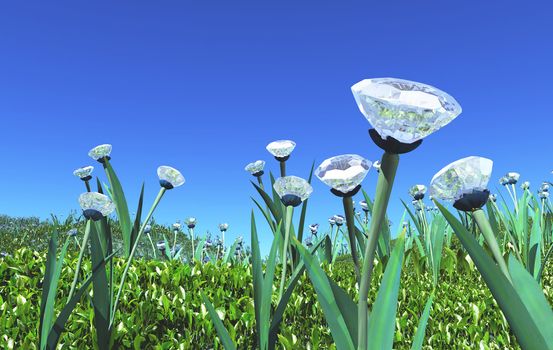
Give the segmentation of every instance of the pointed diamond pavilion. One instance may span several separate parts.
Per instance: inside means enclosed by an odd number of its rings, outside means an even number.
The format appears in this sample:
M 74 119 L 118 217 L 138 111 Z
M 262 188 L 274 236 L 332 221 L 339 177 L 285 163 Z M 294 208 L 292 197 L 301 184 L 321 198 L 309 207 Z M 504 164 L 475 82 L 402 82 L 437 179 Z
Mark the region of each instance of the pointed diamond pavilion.
M 358 155 L 352 154 L 346 154 L 329 158 L 322 162 L 316 170 L 315 174 L 319 179 L 332 188 L 343 193 L 348 193 L 358 186 L 366 176 L 371 166 L 371 162 Z

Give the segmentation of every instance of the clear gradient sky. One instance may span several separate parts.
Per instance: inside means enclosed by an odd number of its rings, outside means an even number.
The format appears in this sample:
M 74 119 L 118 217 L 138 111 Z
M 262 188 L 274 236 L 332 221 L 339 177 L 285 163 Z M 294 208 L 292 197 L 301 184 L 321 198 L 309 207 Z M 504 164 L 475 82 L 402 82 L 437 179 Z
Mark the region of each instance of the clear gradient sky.
M 434 173 L 452 161 L 475 154 L 495 160 L 491 187 L 494 192 L 499 177 L 508 171 L 519 171 L 535 190 L 541 180 L 552 180 L 551 106 L 553 99 L 553 35 L 551 2 L 447 1 L 312 1 L 11 1 L 0 4 L 0 154 L 2 161 L 0 176 L 0 214 L 48 217 L 50 213 L 64 214 L 78 209 L 77 198 L 85 187 L 72 173 L 75 168 L 94 163 L 86 154 L 94 145 L 113 143 L 112 163 L 124 185 L 131 209 L 135 207 L 141 182 L 145 180 L 147 206 L 158 192 L 157 165 L 171 165 L 181 170 L 187 183 L 168 193 L 155 215 L 157 220 L 168 224 L 191 215 L 199 218 L 198 232 L 217 231 L 218 222 L 228 221 L 230 239 L 242 233 L 249 242 L 249 218 L 254 192 L 244 167 L 250 160 L 265 159 L 269 169 L 278 172 L 278 165 L 264 148 L 271 140 L 294 139 L 298 145 L 289 162 L 289 175 L 307 176 L 311 162 L 346 153 L 357 153 L 372 161 L 382 156 L 367 136 L 368 123 L 359 112 L 350 91 L 351 85 L 365 78 L 396 77 L 423 82 L 437 87 L 456 97 L 464 112 L 445 128 L 427 138 L 418 150 L 401 157 L 389 214 L 396 225 L 402 212 L 399 198 L 408 199 L 407 188 L 416 183 L 428 184 Z M 316 178 L 307 223 L 320 222 L 324 230 L 328 216 L 341 212 L 341 202 Z M 376 184 L 376 172 L 372 169 L 362 185 L 371 194 Z M 265 251 L 271 235 L 262 227 L 262 243 Z

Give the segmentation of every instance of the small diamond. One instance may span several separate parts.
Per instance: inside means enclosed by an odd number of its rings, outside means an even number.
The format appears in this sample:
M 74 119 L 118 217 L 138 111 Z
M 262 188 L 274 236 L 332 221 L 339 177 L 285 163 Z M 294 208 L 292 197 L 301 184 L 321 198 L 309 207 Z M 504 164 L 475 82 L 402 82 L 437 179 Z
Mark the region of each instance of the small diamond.
M 185 224 L 190 228 L 194 228 L 197 222 L 196 218 L 192 217 L 190 217 L 185 220 Z
M 110 199 L 110 198 L 103 194 L 95 192 L 87 192 L 79 195 L 79 203 L 83 211 L 90 210 L 96 211 L 101 213 L 101 215 L 105 217 L 110 215 L 115 209 L 115 205 Z
M 365 79 L 352 86 L 352 91 L 359 108 L 362 113 L 383 139 L 390 136 L 403 143 L 413 143 L 429 135 L 449 123 L 461 113 L 462 109 L 455 99 L 446 93 L 432 86 L 406 80 L 391 78 L 378 78 L 376 79 Z
M 87 166 L 74 170 L 73 175 L 77 176 L 82 179 L 83 179 L 91 175 L 91 174 L 94 169 L 94 167 L 92 166 Z
M 90 150 L 88 154 L 92 159 L 97 160 L 102 159 L 100 158 L 108 157 L 111 153 L 112 149 L 112 145 L 110 144 L 103 144 L 98 146 L 97 146 Z
M 290 195 L 300 197 L 301 201 L 305 201 L 309 197 L 313 190 L 310 184 L 305 180 L 299 177 L 293 176 L 286 176 L 277 179 L 273 186 L 278 195 L 282 198 L 285 196 Z
M 368 212 L 369 208 L 367 202 L 365 200 L 361 200 L 359 203 L 362 210 L 366 212 Z
M 358 155 L 349 154 L 329 158 L 322 162 L 320 166 L 316 169 L 315 174 L 319 179 L 332 188 L 343 193 L 348 193 L 358 186 L 366 176 L 371 166 L 371 162 Z
M 186 181 L 182 175 L 179 171 L 174 168 L 167 166 L 160 166 L 157 170 L 157 174 L 164 188 L 163 184 L 169 184 L 171 188 L 177 187 L 182 185 Z
M 539 191 L 548 192 L 550 186 L 548 182 L 542 182 L 542 184 L 540 186 Z
M 312 234 L 313 235 L 317 235 L 318 231 L 319 225 L 320 224 L 317 223 L 309 225 L 309 228 Z
M 266 148 L 273 156 L 277 157 L 282 158 L 286 157 L 290 155 L 294 149 L 296 145 L 296 143 L 290 140 L 277 140 L 279 141 L 274 141 L 268 144 Z
M 75 237 L 77 235 L 78 231 L 76 228 L 74 228 L 70 229 L 67 233 L 67 235 L 71 237 Z
M 408 192 L 410 196 L 417 200 L 424 198 L 424 196 L 427 190 L 426 186 L 422 185 L 416 185 L 412 187 L 411 187 Z
M 465 194 L 471 193 L 475 190 L 485 190 L 491 175 L 493 165 L 493 161 L 486 158 L 472 156 L 455 161 L 442 169 L 432 178 L 431 183 L 430 194 L 434 197 L 454 201 L 459 199 Z
M 540 191 L 539 190 L 538 195 L 540 198 L 540 199 L 544 200 L 548 198 L 550 194 L 548 193 L 550 192 L 544 191 Z
M 506 179 L 508 184 L 516 184 L 518 181 L 520 177 L 520 174 L 516 172 L 509 172 L 504 176 Z
M 151 225 L 147 224 L 144 228 L 144 233 L 149 234 L 151 231 Z
M 374 161 L 372 165 L 374 169 L 378 172 L 380 172 L 381 167 L 381 163 L 380 160 L 375 160 L 377 161 Z
M 331 217 L 328 219 L 329 223 L 331 226 L 335 224 L 336 224 L 336 219 L 335 221 L 334 217 L 335 216 Z
M 526 181 L 521 184 L 521 188 L 522 190 L 526 190 L 530 188 L 530 182 L 528 181 Z
M 253 175 L 263 171 L 265 165 L 265 161 L 261 160 L 257 160 L 257 161 L 250 163 L 245 167 L 245 170 L 249 172 Z
M 229 224 L 227 223 L 223 223 L 219 224 L 219 230 L 223 232 L 227 231 L 229 227 Z
M 172 228 L 177 231 L 181 229 L 181 224 L 178 222 L 172 224 Z
M 337 214 L 338 215 L 334 215 L 333 217 L 335 221 L 335 223 L 339 226 L 343 225 L 343 224 L 345 220 L 344 216 Z

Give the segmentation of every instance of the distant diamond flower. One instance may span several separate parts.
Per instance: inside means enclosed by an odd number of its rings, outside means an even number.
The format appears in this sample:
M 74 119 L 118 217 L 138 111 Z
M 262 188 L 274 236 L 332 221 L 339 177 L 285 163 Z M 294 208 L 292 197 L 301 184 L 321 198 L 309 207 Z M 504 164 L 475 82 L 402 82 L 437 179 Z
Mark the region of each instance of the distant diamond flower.
M 334 217 L 333 217 L 337 226 L 342 226 L 344 224 L 345 220 L 344 216 L 337 214 L 338 215 L 334 215 Z
M 190 217 L 185 220 L 185 224 L 186 224 L 188 228 L 193 228 L 195 227 L 197 222 L 196 218 L 192 217 Z
M 76 228 L 74 228 L 70 229 L 67 233 L 67 235 L 71 237 L 75 237 L 76 236 L 78 232 Z
M 499 183 L 504 186 L 508 185 L 509 183 L 509 179 L 506 177 L 504 176 L 499 179 Z
M 282 202 L 286 206 L 297 206 L 307 199 L 313 191 L 311 185 L 305 180 L 299 177 L 293 176 L 284 176 L 286 177 L 281 177 L 276 180 L 273 186 L 275 190 L 280 197 Z
M 508 184 L 516 184 L 518 181 L 520 177 L 520 174 L 515 172 L 510 172 L 506 174 L 505 176 L 506 180 L 507 178 Z
M 538 191 L 538 195 L 540 198 L 540 199 L 544 200 L 548 198 L 550 194 L 548 193 L 550 192 L 544 191 Z
M 526 181 L 521 184 L 521 188 L 522 190 L 526 190 L 530 188 L 530 182 L 528 181 Z
M 334 217 L 335 216 L 331 217 L 328 219 L 329 224 L 332 226 L 337 223 L 336 222 L 336 221 Z
M 219 224 L 219 230 L 223 232 L 227 231 L 229 227 L 229 224 L 227 223 L 223 223 Z
M 373 162 L 372 167 L 378 172 L 380 172 L 381 166 L 381 161 L 379 160 L 377 160 Z
M 364 79 L 351 87 L 353 94 L 360 110 L 369 122 L 384 140 L 389 136 L 403 143 L 410 144 L 422 139 L 449 123 L 461 113 L 462 109 L 455 99 L 446 93 L 432 86 L 407 80 L 392 78 Z
M 547 182 L 543 182 L 540 186 L 539 191 L 548 192 L 550 187 L 550 184 Z
M 309 227 L 310 230 L 312 235 L 317 235 L 319 226 L 319 224 L 317 223 L 313 224 L 312 223 Z
M 156 245 L 158 249 L 162 252 L 164 252 L 166 248 L 165 242 L 163 241 L 158 241 Z
M 312 247 L 313 245 L 312 238 L 310 237 L 308 237 L 305 241 L 307 247 Z
M 365 200 L 361 200 L 359 203 L 361 208 L 364 212 L 368 212 L 369 210 L 369 208 L 367 202 Z
M 115 206 L 109 197 L 97 192 L 87 192 L 79 195 L 79 203 L 83 211 L 83 215 L 88 219 L 91 219 L 95 221 L 107 216 L 111 214 L 115 210 Z
M 94 169 L 94 167 L 92 166 L 87 166 L 79 168 L 75 170 L 74 170 L 73 174 L 83 180 L 88 180 L 91 178 L 91 174 Z
M 296 145 L 295 141 L 287 140 L 277 140 L 279 141 L 274 141 L 268 144 L 266 148 L 274 157 L 280 160 L 289 157 Z
M 181 224 L 178 222 L 174 223 L 172 225 L 173 230 L 177 231 L 181 229 Z
M 261 160 L 257 160 L 257 161 L 248 164 L 245 168 L 246 171 L 250 172 L 251 175 L 255 176 L 259 176 L 263 175 L 264 165 L 265 167 L 265 161 Z
M 90 150 L 88 154 L 91 158 L 100 162 L 104 162 L 103 161 L 104 158 L 108 158 L 108 160 L 112 150 L 112 145 L 110 144 L 103 144 L 98 146 L 97 146 Z
M 470 194 L 479 197 L 469 203 L 474 207 L 467 210 L 477 209 L 476 204 L 484 205 L 490 195 L 487 186 L 492 171 L 493 161 L 486 158 L 471 156 L 456 161 L 443 168 L 432 178 L 430 192 L 433 197 L 439 198 L 444 200 L 455 201 L 454 206 L 457 208 L 456 204 L 464 197 L 470 198 Z
M 425 194 L 427 190 L 426 186 L 422 185 L 415 185 L 409 189 L 409 195 L 415 200 L 419 200 L 423 199 Z
M 147 224 L 144 228 L 144 233 L 149 234 L 151 231 L 151 225 Z
M 327 159 L 321 163 L 315 172 L 315 175 L 326 184 L 335 190 L 344 194 L 348 194 L 358 187 L 366 176 L 372 164 L 372 163 L 359 155 L 351 154 L 345 154 Z
M 180 186 L 184 184 L 185 180 L 181 173 L 176 169 L 169 166 L 160 166 L 157 170 L 157 174 L 160 181 L 160 185 L 167 189 L 171 189 Z
M 490 193 L 489 198 L 492 202 L 496 202 L 497 198 L 497 195 L 495 194 L 491 194 Z

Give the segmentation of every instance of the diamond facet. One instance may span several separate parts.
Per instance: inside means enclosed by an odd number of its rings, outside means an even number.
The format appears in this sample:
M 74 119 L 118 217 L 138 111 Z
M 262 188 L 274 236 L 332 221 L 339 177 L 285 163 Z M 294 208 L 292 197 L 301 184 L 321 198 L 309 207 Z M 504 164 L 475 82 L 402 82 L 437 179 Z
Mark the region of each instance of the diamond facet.
M 157 173 L 159 180 L 160 178 L 160 183 L 165 182 L 171 185 L 171 189 L 172 188 L 180 186 L 184 184 L 185 180 L 181 173 L 176 169 L 169 166 L 161 166 L 157 168 Z
M 90 150 L 88 154 L 92 159 L 97 160 L 102 159 L 100 158 L 108 157 L 111 153 L 112 149 L 112 145 L 110 144 L 103 144 L 97 146 Z
M 334 189 L 346 194 L 351 191 L 360 184 L 367 174 L 371 166 L 371 162 L 358 155 L 352 154 L 347 154 L 330 158 L 323 161 L 315 171 L 315 175 L 326 184 Z
M 90 176 L 94 168 L 93 166 L 87 166 L 74 170 L 73 175 L 77 176 L 82 179 L 86 178 L 86 177 Z
M 476 190 L 482 191 L 486 189 L 492 171 L 493 161 L 489 159 L 481 157 L 472 156 L 455 161 L 439 171 L 431 180 L 430 194 L 434 197 L 446 200 L 454 201 L 459 199 L 465 194 L 470 194 Z
M 286 176 L 277 179 L 273 186 L 278 195 L 282 198 L 285 196 L 290 195 L 300 197 L 301 201 L 305 201 L 310 195 L 313 191 L 312 187 L 305 179 L 295 176 Z
M 446 93 L 432 86 L 407 80 L 392 78 L 364 79 L 351 87 L 352 92 L 360 110 L 369 122 L 376 130 L 381 137 L 385 139 L 389 136 L 403 143 L 409 144 L 417 141 L 436 131 L 450 122 L 461 113 L 462 109 L 456 100 Z
M 274 141 L 270 143 L 266 146 L 266 148 L 272 155 L 276 157 L 283 158 L 289 156 L 295 148 L 296 144 L 294 141 L 288 140 L 277 140 L 279 141 Z
M 245 167 L 245 170 L 249 172 L 253 175 L 263 171 L 265 165 L 265 161 L 261 160 L 257 160 L 257 161 L 250 163 Z
M 79 196 L 79 203 L 83 211 L 90 210 L 99 211 L 103 217 L 109 216 L 115 209 L 115 206 L 111 199 L 105 195 L 97 192 L 85 192 Z

